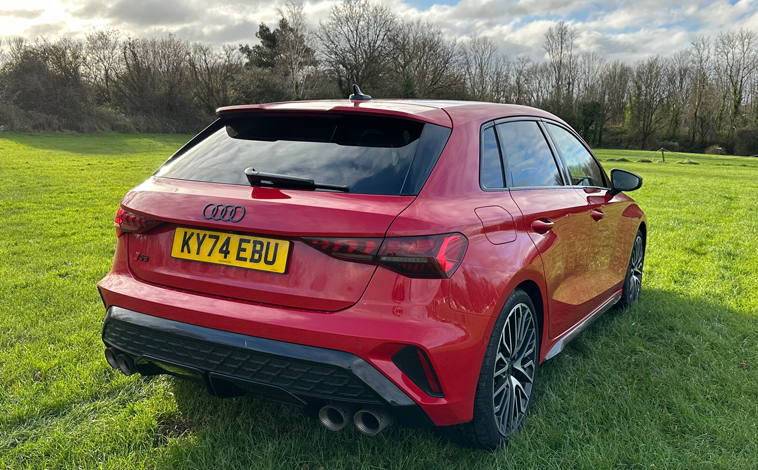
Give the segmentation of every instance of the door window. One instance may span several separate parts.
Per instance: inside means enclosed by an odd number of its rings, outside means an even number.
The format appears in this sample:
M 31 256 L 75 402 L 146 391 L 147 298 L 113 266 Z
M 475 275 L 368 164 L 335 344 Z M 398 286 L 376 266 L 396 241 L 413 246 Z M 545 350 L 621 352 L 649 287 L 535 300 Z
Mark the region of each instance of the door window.
M 497 126 L 500 145 L 509 174 L 509 185 L 513 187 L 529 187 L 562 186 L 563 181 L 553 155 L 537 122 L 531 121 L 518 121 L 504 123 Z
M 582 143 L 568 131 L 561 127 L 553 124 L 547 124 L 555 144 L 565 161 L 569 171 L 571 179 L 571 184 L 575 186 L 584 186 L 605 187 L 605 182 L 602 170 L 590 153 Z

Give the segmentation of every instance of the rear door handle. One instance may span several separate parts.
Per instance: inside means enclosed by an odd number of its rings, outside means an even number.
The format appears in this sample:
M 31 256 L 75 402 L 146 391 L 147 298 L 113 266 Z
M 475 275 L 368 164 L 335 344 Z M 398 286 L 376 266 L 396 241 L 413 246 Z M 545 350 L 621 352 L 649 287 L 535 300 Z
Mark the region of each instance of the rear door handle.
M 534 231 L 538 233 L 543 234 L 549 231 L 554 227 L 554 223 L 548 219 L 537 219 L 532 222 L 532 227 Z
M 596 221 L 597 221 L 601 220 L 604 216 L 604 213 L 601 211 L 597 209 L 593 209 L 591 213 L 591 217 Z

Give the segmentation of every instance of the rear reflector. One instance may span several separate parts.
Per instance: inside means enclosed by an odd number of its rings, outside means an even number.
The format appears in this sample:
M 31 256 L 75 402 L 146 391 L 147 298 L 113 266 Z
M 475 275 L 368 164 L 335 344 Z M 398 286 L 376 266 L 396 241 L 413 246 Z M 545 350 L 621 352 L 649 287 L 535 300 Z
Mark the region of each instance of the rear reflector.
M 378 265 L 411 278 L 427 278 L 440 279 L 449 278 L 459 265 L 466 251 L 467 240 L 461 233 L 446 234 L 414 237 L 363 238 L 302 238 L 303 242 L 327 255 L 344 260 Z
M 162 222 L 131 213 L 119 207 L 114 220 L 117 236 L 119 237 L 124 233 L 141 233 L 151 229 Z

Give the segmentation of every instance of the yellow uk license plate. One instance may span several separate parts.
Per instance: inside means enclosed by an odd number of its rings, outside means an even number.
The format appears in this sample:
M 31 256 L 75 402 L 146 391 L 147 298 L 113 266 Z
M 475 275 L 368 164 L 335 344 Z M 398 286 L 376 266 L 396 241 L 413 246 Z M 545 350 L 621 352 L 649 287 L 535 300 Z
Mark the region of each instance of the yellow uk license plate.
M 290 241 L 193 229 L 177 228 L 174 234 L 171 256 L 175 258 L 277 273 L 285 273 L 289 255 Z

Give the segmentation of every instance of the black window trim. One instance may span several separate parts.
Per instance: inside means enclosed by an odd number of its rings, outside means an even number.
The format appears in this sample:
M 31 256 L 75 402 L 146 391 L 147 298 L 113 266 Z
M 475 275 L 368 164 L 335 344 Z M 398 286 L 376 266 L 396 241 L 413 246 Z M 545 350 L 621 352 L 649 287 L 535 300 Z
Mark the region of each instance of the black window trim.
M 551 119 L 539 118 L 540 126 L 544 128 L 543 131 L 548 137 L 550 145 L 554 150 L 554 153 L 559 156 L 563 170 L 564 177 L 565 181 L 571 182 L 572 181 L 568 166 L 564 157 L 555 143 L 554 138 L 547 124 L 552 124 L 565 130 L 575 137 L 580 143 L 584 147 L 601 170 L 601 175 L 603 179 L 604 186 L 565 185 L 568 187 L 584 189 L 601 189 L 606 190 L 610 189 L 610 184 L 605 169 L 589 147 L 579 134 L 569 127 Z
M 541 122 L 542 118 L 534 116 L 511 116 L 513 117 L 501 118 L 486 122 L 482 125 L 480 133 L 480 168 L 481 168 L 483 152 L 482 153 L 483 134 L 485 130 L 491 127 L 495 127 L 495 134 L 498 145 L 498 152 L 500 156 L 502 169 L 505 173 L 504 188 L 484 188 L 481 183 L 481 177 L 479 178 L 480 188 L 484 191 L 489 192 L 493 191 L 516 190 L 557 189 L 561 189 L 570 188 L 571 186 L 565 184 L 567 180 L 566 175 L 566 170 L 562 158 L 558 157 L 550 137 L 546 135 Z M 507 159 L 503 154 L 499 144 L 500 140 L 499 132 L 497 126 L 511 122 L 522 122 L 529 121 L 537 123 L 550 150 L 559 172 L 563 180 L 563 185 L 557 186 L 552 185 L 548 186 L 513 186 L 511 173 L 507 163 Z

